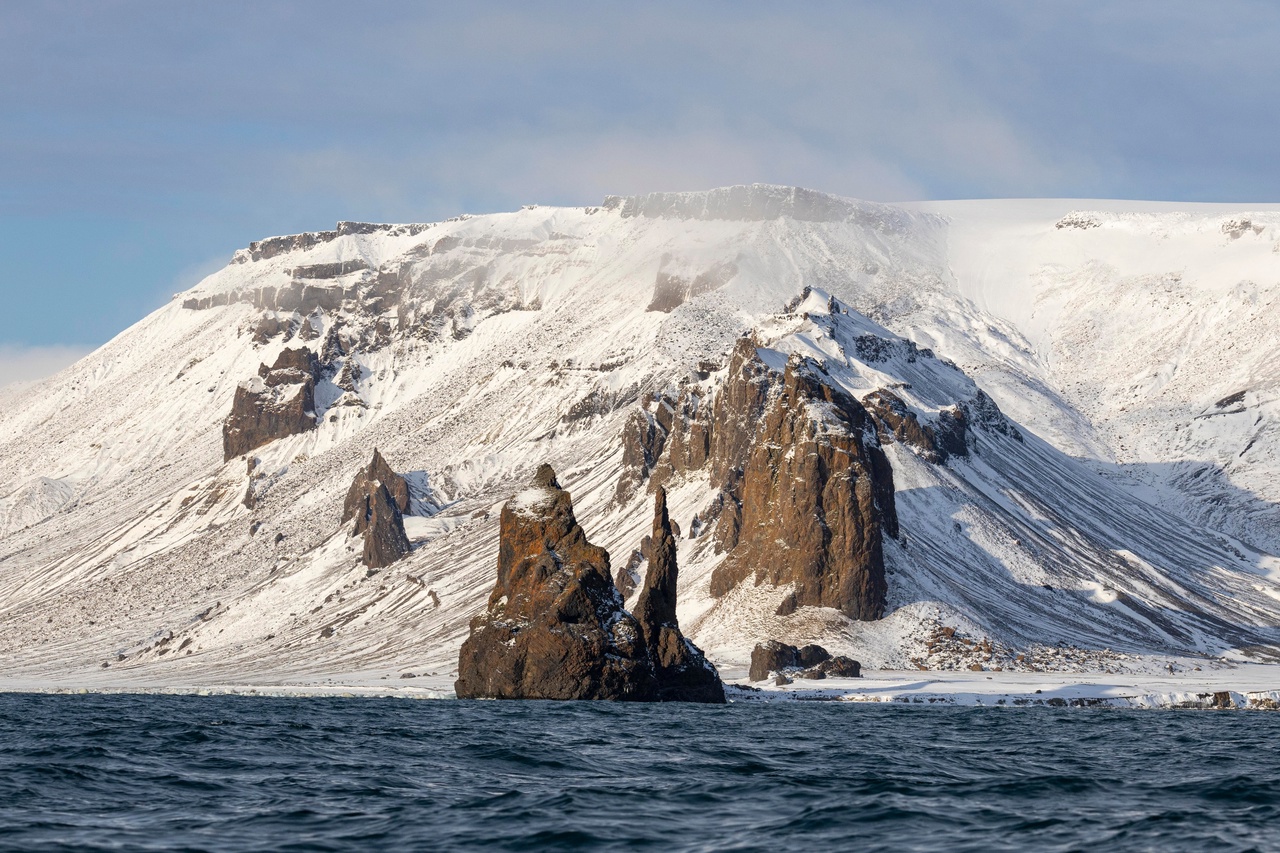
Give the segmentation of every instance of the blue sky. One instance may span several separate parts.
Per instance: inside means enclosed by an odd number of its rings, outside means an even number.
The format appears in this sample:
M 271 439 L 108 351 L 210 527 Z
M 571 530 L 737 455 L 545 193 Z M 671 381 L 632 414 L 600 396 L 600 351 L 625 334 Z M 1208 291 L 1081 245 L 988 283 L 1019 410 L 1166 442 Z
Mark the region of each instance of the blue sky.
M 411 221 L 514 208 L 524 203 L 591 204 L 606 194 L 688 189 L 760 181 L 793 184 L 874 200 L 1027 196 L 1140 198 L 1197 201 L 1279 201 L 1280 4 L 1269 2 L 922 2 L 490 3 L 52 2 L 0 0 L 0 383 L 38 373 L 104 341 L 226 261 L 235 249 L 263 236 L 330 227 L 337 219 Z

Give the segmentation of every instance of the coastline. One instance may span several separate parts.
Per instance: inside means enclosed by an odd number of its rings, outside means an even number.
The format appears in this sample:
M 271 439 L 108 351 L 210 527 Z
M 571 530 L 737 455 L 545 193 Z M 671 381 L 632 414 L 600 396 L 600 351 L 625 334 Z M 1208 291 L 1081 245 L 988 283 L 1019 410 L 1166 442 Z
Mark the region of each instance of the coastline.
M 1100 707 L 1120 709 L 1280 710 L 1280 665 L 1242 664 L 1227 669 L 1171 675 L 1133 674 L 913 671 L 870 670 L 861 678 L 832 678 L 781 685 L 746 682 L 745 673 L 733 668 L 724 673 L 730 703 L 813 701 L 865 704 L 899 703 L 919 707 Z M 334 697 L 349 698 L 454 699 L 452 676 L 425 675 L 412 679 L 412 684 L 389 684 L 385 674 L 358 673 L 323 677 L 289 677 L 268 681 L 236 680 L 202 683 L 116 682 L 89 678 L 41 679 L 0 676 L 0 693 L 77 694 L 233 695 L 267 697 Z

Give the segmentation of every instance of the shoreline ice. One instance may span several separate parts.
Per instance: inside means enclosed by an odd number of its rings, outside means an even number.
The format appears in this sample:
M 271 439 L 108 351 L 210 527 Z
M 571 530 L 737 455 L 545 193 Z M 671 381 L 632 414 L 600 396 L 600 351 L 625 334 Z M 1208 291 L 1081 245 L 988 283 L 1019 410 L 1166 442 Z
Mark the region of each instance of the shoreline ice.
M 726 685 L 731 703 L 824 701 L 860 704 L 904 704 L 916 707 L 1100 707 L 1118 709 L 1160 710 L 1165 709 L 1280 710 L 1280 665 L 1244 664 L 1230 669 L 1173 675 L 1129 674 L 996 673 L 882 670 L 868 672 L 860 679 L 797 680 L 781 687 L 770 682 L 749 683 L 741 672 L 729 669 Z M 27 678 L 0 677 L 0 693 L 72 694 L 217 695 L 312 698 L 336 697 L 353 698 L 453 699 L 452 676 L 420 676 L 411 684 L 387 684 L 388 676 L 361 673 L 327 678 L 283 680 L 277 683 L 203 683 L 199 684 L 117 683 L 88 679 L 55 681 Z

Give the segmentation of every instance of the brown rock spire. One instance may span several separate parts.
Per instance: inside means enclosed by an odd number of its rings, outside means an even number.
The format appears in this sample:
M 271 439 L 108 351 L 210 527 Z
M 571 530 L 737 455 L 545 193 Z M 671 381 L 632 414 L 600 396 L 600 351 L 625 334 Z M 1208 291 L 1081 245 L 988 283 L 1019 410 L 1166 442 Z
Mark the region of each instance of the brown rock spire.
M 723 685 L 715 668 L 697 647 L 685 638 L 679 628 L 676 610 L 678 576 L 677 545 L 667 510 L 665 488 L 658 486 L 655 495 L 655 511 L 647 576 L 636 607 L 636 613 L 658 684 L 658 693 L 660 701 L 683 701 L 713 703 L 725 703 Z
M 357 516 L 357 512 L 363 505 L 363 499 L 369 490 L 369 484 L 376 481 L 384 485 L 402 515 L 408 512 L 410 505 L 410 496 L 407 481 L 393 470 L 381 455 L 376 447 L 370 464 L 356 475 L 345 498 L 342 524 Z
M 408 483 L 390 468 L 376 448 L 371 463 L 356 474 L 345 498 L 342 525 L 354 519 L 352 535 L 363 535 L 362 561 L 370 568 L 385 568 L 410 552 L 411 548 L 403 523 L 403 514 L 409 507 Z
M 656 700 L 657 691 L 640 627 L 626 609 L 610 575 L 608 552 L 590 543 L 574 515 L 570 495 L 560 487 L 551 466 L 542 465 L 530 487 L 509 500 L 501 512 L 497 579 L 486 610 L 472 621 L 469 636 L 461 648 L 456 692 L 459 698 Z

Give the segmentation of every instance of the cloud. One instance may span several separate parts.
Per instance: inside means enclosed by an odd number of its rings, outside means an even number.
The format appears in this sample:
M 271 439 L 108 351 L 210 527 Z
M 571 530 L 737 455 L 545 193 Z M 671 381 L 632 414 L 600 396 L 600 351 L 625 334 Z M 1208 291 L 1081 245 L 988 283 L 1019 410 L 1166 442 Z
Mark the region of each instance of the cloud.
M 755 138 L 721 129 L 689 129 L 679 133 L 650 133 L 614 127 L 596 134 L 531 134 L 455 139 L 445 148 L 427 152 L 406 152 L 396 157 L 370 157 L 358 149 L 341 148 L 299 153 L 281 171 L 296 192 L 338 194 L 355 205 L 374 197 L 386 208 L 408 212 L 429 202 L 437 215 L 513 208 L 524 203 L 595 206 L 608 194 L 627 195 L 658 191 L 680 191 L 756 182 L 796 185 L 849 196 L 877 200 L 921 199 L 926 191 L 893 162 L 853 150 L 832 163 L 826 153 L 798 137 Z
M 60 345 L 42 346 L 26 346 L 0 345 L 0 391 L 10 392 L 24 386 L 53 375 L 93 351 L 93 347 Z
M 758 182 L 789 184 L 878 201 L 1027 196 L 1262 201 L 1280 198 L 1280 171 L 1274 168 L 1280 114 L 1266 107 L 1280 82 L 1280 5 L 1262 0 L 1133 0 L 1124 4 L 838 0 L 783 4 L 744 0 L 594 4 L 557 0 L 534 4 L 502 0 L 473 4 L 285 2 L 178 4 L 149 0 L 94 3 L 0 3 L 0 210 L 0 284 L 7 296 L 0 341 L 104 340 L 166 296 L 176 276 L 183 287 L 211 267 L 199 261 L 268 235 L 329 227 L 337 220 L 418 221 L 513 209 L 524 203 L 595 205 L 602 196 Z

